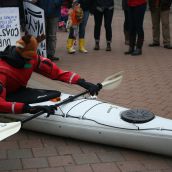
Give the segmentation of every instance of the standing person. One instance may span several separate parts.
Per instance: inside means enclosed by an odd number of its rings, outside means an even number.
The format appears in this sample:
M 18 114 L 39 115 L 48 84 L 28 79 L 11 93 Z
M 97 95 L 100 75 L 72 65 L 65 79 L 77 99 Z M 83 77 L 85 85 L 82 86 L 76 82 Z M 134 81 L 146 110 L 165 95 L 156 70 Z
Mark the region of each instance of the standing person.
M 129 28 L 130 26 L 129 33 L 129 50 L 124 54 L 130 54 L 134 56 L 143 54 L 142 53 L 142 48 L 144 40 L 144 34 L 143 25 L 144 17 L 146 9 L 147 4 L 146 0 L 128 0 L 128 4 L 129 8 L 128 13 L 129 11 Z M 136 45 L 136 49 L 135 47 Z
M 143 25 L 144 17 L 146 9 L 147 4 L 146 0 L 128 0 L 128 4 L 129 8 L 128 7 L 129 21 L 129 50 L 124 54 L 130 54 L 134 56 L 143 54 L 142 53 L 142 48 L 144 40 L 144 34 Z M 136 45 L 136 49 L 135 47 Z
M 170 7 L 172 3 L 172 0 L 148 0 L 151 13 L 152 20 L 153 38 L 153 43 L 149 44 L 150 47 L 160 46 L 160 20 L 162 24 L 162 32 L 164 48 L 168 49 L 172 49 L 172 46 L 170 44 L 170 28 L 169 19 Z
M 89 16 L 89 11 L 92 4 L 91 5 L 91 0 L 77 0 L 77 3 L 79 3 L 81 8 L 82 8 L 83 12 L 83 17 L 79 25 L 78 32 L 79 30 L 79 51 L 83 53 L 87 53 L 88 52 L 85 48 L 85 31 L 87 23 Z M 75 53 L 76 51 L 73 45 L 74 45 L 75 38 L 74 37 L 74 29 L 71 27 L 70 29 L 68 38 L 67 43 L 67 49 L 68 53 Z
M 49 58 L 51 60 L 59 60 L 59 57 L 55 57 L 56 43 L 57 24 L 57 23 L 60 16 L 61 5 L 62 5 L 63 0 L 37 0 L 36 5 L 37 5 L 44 10 L 45 14 L 45 18 L 46 32 L 46 36 L 47 54 L 47 58 Z
M 94 32 L 95 46 L 94 50 L 99 50 L 100 48 L 99 44 L 100 40 L 100 37 L 102 22 L 104 16 L 104 25 L 106 32 L 106 38 L 107 44 L 106 51 L 111 51 L 112 32 L 112 26 L 111 28 L 112 21 L 114 10 L 114 0 L 94 0 L 93 8 L 94 6 L 93 12 L 95 25 L 94 26 Z
M 128 5 L 127 1 L 129 0 L 122 0 L 122 8 L 124 12 L 124 21 L 123 28 L 125 40 L 125 44 L 128 45 L 129 45 L 129 20 L 128 9 Z

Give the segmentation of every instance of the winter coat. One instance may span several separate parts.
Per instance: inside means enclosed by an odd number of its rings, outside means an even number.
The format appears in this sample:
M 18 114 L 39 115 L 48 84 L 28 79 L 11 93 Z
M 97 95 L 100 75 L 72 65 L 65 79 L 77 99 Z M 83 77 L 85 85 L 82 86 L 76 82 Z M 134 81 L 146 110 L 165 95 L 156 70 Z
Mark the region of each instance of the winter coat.
M 44 10 L 45 14 L 45 16 L 49 18 L 54 17 L 60 17 L 60 14 L 61 6 L 63 2 L 63 0 L 37 0 L 39 1 L 35 4 L 37 5 Z
M 148 0 L 128 0 L 128 6 L 133 7 L 142 5 L 148 2 L 146 1 Z
M 159 0 L 159 3 L 157 7 L 156 2 L 158 0 L 148 0 L 149 5 L 150 9 L 150 10 L 154 10 L 154 9 L 159 7 L 162 11 L 167 10 L 169 10 L 172 3 L 172 0 Z

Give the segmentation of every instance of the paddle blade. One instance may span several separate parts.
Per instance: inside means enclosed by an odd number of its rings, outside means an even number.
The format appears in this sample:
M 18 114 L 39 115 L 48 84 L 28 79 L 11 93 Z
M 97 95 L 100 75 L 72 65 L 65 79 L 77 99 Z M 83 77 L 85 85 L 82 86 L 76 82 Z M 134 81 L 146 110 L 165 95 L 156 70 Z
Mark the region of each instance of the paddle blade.
M 105 89 L 109 90 L 117 88 L 120 84 L 122 80 L 123 76 L 123 73 L 125 72 L 121 71 L 119 72 L 114 74 L 108 77 L 101 83 L 103 87 L 103 89 Z
M 16 133 L 20 130 L 21 126 L 21 122 L 12 122 L 10 123 L 0 123 L 0 141 L 1 141 L 6 138 Z

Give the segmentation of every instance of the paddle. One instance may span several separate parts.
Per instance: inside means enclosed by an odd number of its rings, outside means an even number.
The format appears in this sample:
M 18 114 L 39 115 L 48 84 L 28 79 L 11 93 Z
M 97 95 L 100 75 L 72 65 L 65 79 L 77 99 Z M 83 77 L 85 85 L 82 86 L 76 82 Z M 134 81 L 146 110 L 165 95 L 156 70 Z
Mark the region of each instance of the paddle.
M 12 122 L 10 123 L 0 123 L 0 141 L 16 133 L 20 130 L 21 126 L 21 122 Z
M 43 114 L 45 112 L 41 111 L 39 112 L 28 117 L 27 117 L 19 122 L 16 122 L 14 126 L 14 123 L 6 123 L 6 129 L 2 130 L 2 133 L 0 129 L 0 141 L 6 138 L 5 136 L 9 137 L 9 136 L 14 134 L 20 130 L 22 124 L 35 118 Z M 106 78 L 105 79 L 101 84 L 102 84 L 102 89 L 108 90 L 117 88 L 120 84 L 122 80 L 123 76 L 123 71 L 116 73 Z M 70 96 L 66 99 L 59 103 L 58 103 L 54 105 L 58 107 L 62 105 L 70 102 L 77 98 L 89 93 L 89 91 L 85 91 L 81 93 L 74 96 Z

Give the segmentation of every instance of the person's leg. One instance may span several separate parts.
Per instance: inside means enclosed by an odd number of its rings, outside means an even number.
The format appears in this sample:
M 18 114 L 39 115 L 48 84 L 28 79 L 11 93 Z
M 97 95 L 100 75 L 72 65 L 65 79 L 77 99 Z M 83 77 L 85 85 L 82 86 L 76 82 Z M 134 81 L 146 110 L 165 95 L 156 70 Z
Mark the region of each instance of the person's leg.
M 85 48 L 85 38 L 84 40 L 85 36 L 85 31 L 87 23 L 89 16 L 89 11 L 84 11 L 84 14 L 83 19 L 79 26 L 79 51 L 85 53 L 87 53 L 87 50 Z
M 112 39 L 112 25 L 111 27 L 112 21 L 114 10 L 112 9 L 110 10 L 108 9 L 104 11 L 104 25 L 106 32 L 106 38 L 107 44 L 106 51 L 111 51 L 111 44 L 110 46 Z
M 134 49 L 135 50 L 136 34 L 136 26 L 135 22 L 136 24 L 135 19 L 135 7 L 129 7 L 128 12 L 129 29 L 129 47 L 128 51 L 125 52 L 126 55 L 129 54 L 133 53 Z
M 69 34 L 67 41 L 67 47 L 66 45 L 67 51 L 70 55 L 71 54 L 75 53 L 76 51 L 74 48 L 74 42 L 76 38 L 75 39 L 74 32 L 74 28 L 72 27 L 70 27 Z
M 170 44 L 170 31 L 169 16 L 169 12 L 171 11 L 167 10 L 164 10 L 166 11 L 161 11 L 161 16 L 162 30 L 163 40 L 164 48 L 171 49 L 172 49 L 171 45 Z
M 144 32 L 143 25 L 144 17 L 146 9 L 146 4 L 136 7 L 135 11 L 135 15 L 136 29 L 137 38 L 136 49 L 132 54 L 133 55 L 141 55 L 142 53 L 142 48 L 144 40 Z
M 126 10 L 124 10 L 124 21 L 123 28 L 125 40 L 125 44 L 128 45 L 129 45 L 129 22 L 128 9 Z
M 47 57 L 52 60 L 59 60 L 59 58 L 58 57 L 54 57 L 56 49 L 56 38 L 57 28 L 57 24 L 58 18 L 56 17 L 52 18 L 47 18 L 46 21 L 46 37 L 47 41 L 46 39 L 47 43 L 46 41 L 47 47 Z
M 160 44 L 160 10 L 161 9 L 157 8 L 151 11 L 152 25 L 152 31 L 153 39 L 153 43 L 149 44 L 150 47 L 159 46 Z
M 100 37 L 101 28 L 103 17 L 103 13 L 97 10 L 95 10 L 94 15 L 94 23 L 95 21 L 94 30 L 94 34 L 95 44 L 96 42 L 94 50 L 99 50 L 100 49 L 99 45 Z

